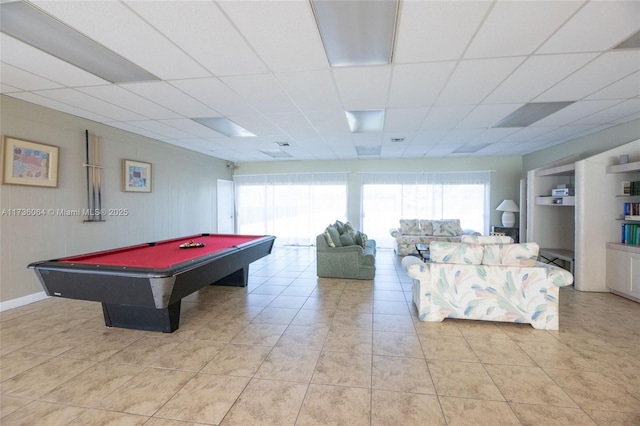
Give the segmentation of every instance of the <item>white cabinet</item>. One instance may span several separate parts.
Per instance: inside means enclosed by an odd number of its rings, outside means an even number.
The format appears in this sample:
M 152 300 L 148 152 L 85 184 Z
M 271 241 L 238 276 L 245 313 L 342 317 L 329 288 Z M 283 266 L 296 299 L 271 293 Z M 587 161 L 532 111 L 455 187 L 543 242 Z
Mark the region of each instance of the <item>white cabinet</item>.
M 607 243 L 607 249 L 606 262 L 607 266 L 606 271 L 606 286 L 613 292 L 620 295 L 634 300 L 640 302 L 640 248 L 614 243 Z

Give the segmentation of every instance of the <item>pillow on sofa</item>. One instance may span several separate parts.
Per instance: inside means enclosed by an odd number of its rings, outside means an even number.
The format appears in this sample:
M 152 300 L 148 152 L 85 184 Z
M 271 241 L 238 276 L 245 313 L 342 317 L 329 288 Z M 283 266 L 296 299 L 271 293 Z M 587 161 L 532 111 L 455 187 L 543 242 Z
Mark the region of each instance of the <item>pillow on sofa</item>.
M 355 241 L 354 240 L 348 232 L 343 232 L 345 233 L 341 234 L 339 238 L 342 246 L 348 246 L 355 245 Z
M 434 235 L 433 234 L 433 227 L 432 220 L 422 220 L 422 218 L 419 222 L 421 230 L 421 235 L 428 236 Z
M 340 235 L 344 233 L 345 229 L 344 227 L 345 225 L 344 223 L 338 220 L 337 219 L 333 226 L 338 230 L 338 232 Z
M 344 225 L 344 233 L 348 233 L 351 237 L 355 244 L 356 236 L 356 231 L 349 222 L 346 222 Z
M 430 242 L 430 261 L 433 263 L 444 263 L 467 264 L 471 264 L 478 265 L 482 263 L 484 252 L 482 245 L 445 242 Z
M 400 227 L 402 235 L 421 235 L 421 232 L 418 219 L 400 219 Z
M 336 247 L 341 247 L 342 245 L 340 238 L 340 235 L 337 229 L 332 224 L 325 229 L 325 233 L 324 234 L 327 241 L 327 244 L 331 247 L 335 248 Z
M 511 244 L 514 242 L 511 236 L 493 236 L 471 235 L 463 235 L 461 238 L 461 243 L 480 244 L 484 245 L 489 244 Z
M 536 262 L 538 257 L 539 247 L 537 243 L 524 243 L 520 244 L 489 244 L 484 246 L 484 253 L 483 264 L 488 265 L 515 266 L 536 266 Z
M 359 231 L 357 231 L 356 234 L 355 243 L 365 248 L 368 238 L 366 234 L 362 233 Z
M 463 234 L 459 219 L 451 219 L 447 220 L 432 220 L 433 232 L 432 236 L 458 236 Z

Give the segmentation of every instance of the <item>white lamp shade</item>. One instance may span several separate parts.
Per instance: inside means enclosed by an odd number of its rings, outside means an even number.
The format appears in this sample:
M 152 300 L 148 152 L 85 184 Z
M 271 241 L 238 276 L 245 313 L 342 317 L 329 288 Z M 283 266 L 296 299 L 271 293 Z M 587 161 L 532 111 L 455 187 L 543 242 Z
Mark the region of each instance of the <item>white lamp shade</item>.
M 502 223 L 503 227 L 514 227 L 516 220 L 514 212 L 519 212 L 519 209 L 515 202 L 512 200 L 505 199 L 496 209 L 498 211 L 503 211 L 502 219 Z

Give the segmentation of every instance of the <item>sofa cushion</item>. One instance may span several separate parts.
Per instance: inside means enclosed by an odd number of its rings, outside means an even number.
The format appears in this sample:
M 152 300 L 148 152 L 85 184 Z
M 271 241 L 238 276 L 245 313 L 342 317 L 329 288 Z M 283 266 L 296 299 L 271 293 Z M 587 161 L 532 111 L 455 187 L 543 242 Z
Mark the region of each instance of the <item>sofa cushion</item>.
M 325 237 L 327 241 L 327 244 L 331 247 L 341 247 L 342 245 L 340 238 L 340 235 L 338 231 L 333 225 L 329 226 L 325 229 Z
M 363 247 L 364 248 L 366 248 L 368 239 L 367 235 L 358 231 L 357 230 L 356 235 L 355 243 Z
M 488 265 L 515 266 L 536 266 L 536 262 L 538 257 L 539 247 L 537 243 L 525 243 L 521 244 L 489 244 L 484 246 L 484 251 L 483 264 Z
M 433 231 L 432 235 L 437 236 L 458 236 L 463 234 L 459 219 L 451 219 L 447 220 L 432 220 Z
M 421 235 L 420 225 L 418 219 L 400 219 L 400 229 L 402 235 Z
M 510 244 L 514 242 L 511 236 L 493 236 L 471 235 L 464 235 L 460 238 L 462 243 L 478 244 L 486 245 L 484 244 Z
M 343 246 L 348 246 L 355 245 L 355 241 L 354 240 L 348 232 L 344 232 L 346 233 L 341 234 L 339 238 L 342 245 Z
M 482 245 L 445 242 L 432 242 L 430 245 L 430 261 L 433 263 L 444 263 L 469 264 L 478 265 L 482 263 L 484 251 Z
M 356 233 L 356 231 L 353 227 L 349 222 L 346 222 L 344 225 L 344 233 L 348 233 L 351 237 L 355 244 Z
M 338 230 L 338 232 L 340 235 L 344 233 L 345 231 L 345 224 L 342 222 L 338 220 L 337 219 L 333 226 Z
M 420 236 L 421 235 L 429 236 L 427 235 L 433 235 L 433 227 L 432 220 L 427 220 L 421 219 L 419 221 L 421 232 Z

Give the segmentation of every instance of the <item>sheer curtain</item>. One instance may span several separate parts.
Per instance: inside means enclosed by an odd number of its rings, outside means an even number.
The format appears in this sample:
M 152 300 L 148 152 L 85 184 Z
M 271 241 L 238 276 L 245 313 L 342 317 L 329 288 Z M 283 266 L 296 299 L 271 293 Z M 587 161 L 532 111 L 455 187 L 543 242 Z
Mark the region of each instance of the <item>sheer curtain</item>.
M 486 171 L 473 172 L 370 173 L 362 173 L 362 208 L 361 208 L 363 231 L 376 241 L 379 247 L 393 247 L 393 241 L 388 229 L 399 226 L 398 220 L 402 218 L 411 219 L 460 219 L 462 228 L 467 228 L 488 234 L 490 214 L 490 172 Z
M 234 181 L 236 200 L 236 218 L 238 232 L 242 234 L 266 235 L 276 235 L 276 245 L 315 245 L 315 237 L 324 230 L 327 225 L 338 220 L 345 221 L 347 216 L 347 173 L 292 173 L 290 174 L 244 175 L 234 175 Z

